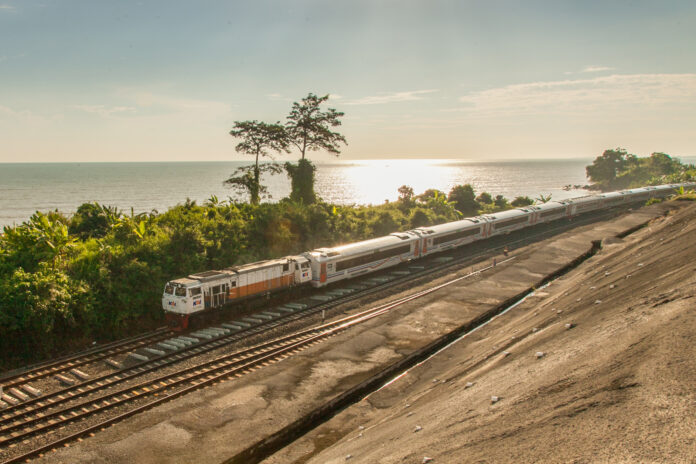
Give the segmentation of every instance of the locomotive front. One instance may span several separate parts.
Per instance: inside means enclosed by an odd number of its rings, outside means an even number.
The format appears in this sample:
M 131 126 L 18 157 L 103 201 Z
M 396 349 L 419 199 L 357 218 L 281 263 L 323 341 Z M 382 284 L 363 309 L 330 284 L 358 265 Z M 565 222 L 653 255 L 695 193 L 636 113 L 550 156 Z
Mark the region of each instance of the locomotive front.
M 201 286 L 201 281 L 188 278 L 182 278 L 168 282 L 165 286 L 162 298 L 162 304 L 168 325 L 172 327 L 186 327 L 189 315 L 202 309 L 203 305 Z

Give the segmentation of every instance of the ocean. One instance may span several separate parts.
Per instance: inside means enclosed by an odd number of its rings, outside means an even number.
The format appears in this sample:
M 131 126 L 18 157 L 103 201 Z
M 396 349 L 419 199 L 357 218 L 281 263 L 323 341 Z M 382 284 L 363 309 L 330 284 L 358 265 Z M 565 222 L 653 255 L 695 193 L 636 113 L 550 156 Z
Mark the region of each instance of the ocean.
M 215 194 L 220 200 L 239 197 L 222 183 L 238 167 L 249 163 L 238 161 L 225 162 L 101 163 L 26 163 L 0 164 L 0 227 L 20 224 L 38 210 L 43 212 L 55 210 L 71 214 L 84 202 L 94 202 L 114 206 L 128 213 L 161 211 L 190 199 L 201 203 Z M 397 200 L 400 185 L 410 185 L 418 194 L 432 187 L 447 192 L 455 185 L 470 183 L 477 193 L 487 191 L 493 195 L 502 194 L 510 200 L 519 195 L 534 197 L 551 194 L 554 200 L 584 195 L 584 190 L 563 190 L 564 185 L 586 185 L 585 168 L 592 159 L 479 162 L 451 160 L 342 160 L 317 164 L 316 191 L 325 201 L 343 204 L 375 204 Z M 277 201 L 289 194 L 290 184 L 286 175 L 282 174 L 263 179 L 272 197 L 263 201 Z

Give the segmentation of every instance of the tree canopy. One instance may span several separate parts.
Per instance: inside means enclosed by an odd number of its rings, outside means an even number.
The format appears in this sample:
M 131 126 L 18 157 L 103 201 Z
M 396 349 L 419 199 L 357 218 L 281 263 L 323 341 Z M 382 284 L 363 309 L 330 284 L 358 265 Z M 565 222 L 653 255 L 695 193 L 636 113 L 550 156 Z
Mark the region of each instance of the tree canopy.
M 263 157 L 272 158 L 272 153 L 288 150 L 289 142 L 285 129 L 280 123 L 270 124 L 254 120 L 252 121 L 236 121 L 230 135 L 241 140 L 235 147 L 237 152 L 249 155 L 255 156 L 255 164 L 250 166 L 238 168 L 225 183 L 233 186 L 239 191 L 249 192 L 251 204 L 256 204 L 260 203 L 260 196 L 267 189 L 260 184 L 260 172 L 279 173 L 283 169 L 278 165 L 270 163 L 260 166 L 259 159 Z
M 676 182 L 693 180 L 696 176 L 696 166 L 683 164 L 679 160 L 661 152 L 655 152 L 647 157 L 639 157 L 632 154 L 628 154 L 626 150 L 621 148 L 607 150 L 595 159 L 592 164 L 586 167 L 587 176 L 593 183 L 593 188 L 605 191 Z
M 289 143 L 295 146 L 301 154 L 301 159 L 305 158 L 307 151 L 325 150 L 330 153 L 336 155 L 340 154 L 340 144 L 347 144 L 345 137 L 331 129 L 341 125 L 340 119 L 345 114 L 332 108 L 322 111 L 319 106 L 329 99 L 329 94 L 319 98 L 316 94 L 309 93 L 300 103 L 294 102 L 287 118 L 285 126 Z

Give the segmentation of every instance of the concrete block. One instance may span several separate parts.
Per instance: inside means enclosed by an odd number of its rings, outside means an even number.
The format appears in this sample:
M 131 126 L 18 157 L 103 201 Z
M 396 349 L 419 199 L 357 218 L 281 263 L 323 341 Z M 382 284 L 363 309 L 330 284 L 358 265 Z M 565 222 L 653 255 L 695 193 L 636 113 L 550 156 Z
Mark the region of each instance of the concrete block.
M 200 342 L 201 341 L 197 338 L 195 338 L 187 336 L 181 336 L 177 337 L 179 340 L 186 341 L 190 342 L 192 344 L 196 344 Z
M 9 388 L 9 393 L 14 397 L 22 401 L 26 401 L 30 398 L 28 395 L 17 388 Z
M 176 348 L 178 349 L 183 348 L 191 344 L 190 342 L 186 342 L 175 338 L 173 339 L 169 339 L 162 343 L 178 347 Z
M 251 324 L 247 322 L 235 320 L 234 322 L 233 320 L 233 324 L 241 326 L 244 328 L 248 328 L 251 327 Z
M 314 295 L 309 298 L 313 300 L 325 302 L 334 299 L 334 297 L 329 295 Z
M 265 311 L 264 314 L 267 314 L 273 317 L 277 317 L 276 318 L 281 316 L 281 314 L 280 312 L 270 311 Z
M 307 304 L 299 303 L 287 303 L 282 306 L 288 307 L 294 309 L 305 309 L 309 306 Z
M 198 332 L 193 332 L 191 335 L 200 339 L 201 338 L 209 340 L 215 337 L 211 334 L 210 333 L 201 331 L 196 331 Z
M 142 349 L 148 353 L 159 356 L 162 356 L 166 354 L 167 353 L 163 350 L 150 347 L 146 347 Z
M 10 405 L 16 405 L 20 403 L 18 399 L 11 396 L 7 394 L 3 394 L 0 398 L 0 400 Z
M 491 403 L 493 404 L 497 403 L 500 399 L 500 397 L 496 396 L 491 396 Z
M 149 359 L 150 358 L 146 356 L 138 353 L 133 352 L 128 354 L 128 358 L 133 359 L 140 362 L 148 361 Z
M 39 397 L 43 394 L 42 393 L 39 389 L 33 387 L 27 384 L 20 386 L 20 388 L 21 388 L 32 396 L 35 397 Z
M 231 330 L 232 331 L 238 331 L 242 329 L 242 326 L 234 324 L 227 323 L 223 323 L 222 326 Z
M 112 359 L 107 359 L 106 358 L 105 363 L 111 367 L 119 370 L 123 368 L 123 365 L 119 362 Z
M 77 369 L 71 369 L 70 372 L 71 373 L 76 377 L 82 380 L 86 380 L 90 378 L 89 374 Z
M 241 321 L 256 325 L 257 324 L 264 322 L 263 320 L 256 318 L 250 317 L 246 317 L 241 319 L 243 320 Z
M 255 318 L 261 319 L 267 321 L 272 319 L 272 316 L 267 315 L 262 313 L 255 313 L 254 315 L 254 319 Z
M 71 386 L 75 384 L 76 380 L 74 379 L 61 374 L 56 374 L 55 377 L 60 383 L 67 386 Z
M 178 351 L 179 349 L 179 347 L 177 345 L 165 342 L 160 342 L 156 345 L 159 347 L 167 350 L 174 351 Z
M 291 313 L 295 311 L 295 309 L 289 307 L 281 306 L 276 308 L 274 308 L 285 313 Z

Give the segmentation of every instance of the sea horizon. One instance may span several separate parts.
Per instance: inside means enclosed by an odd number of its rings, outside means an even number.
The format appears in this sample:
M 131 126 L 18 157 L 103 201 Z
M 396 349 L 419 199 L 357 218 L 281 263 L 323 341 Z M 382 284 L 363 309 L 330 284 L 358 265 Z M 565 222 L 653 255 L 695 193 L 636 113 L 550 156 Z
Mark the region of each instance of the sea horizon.
M 185 161 L 2 163 L 4 169 L 0 169 L 0 227 L 19 225 L 36 212 L 59 211 L 69 216 L 83 203 L 94 202 L 137 213 L 156 211 L 162 212 L 189 199 L 202 203 L 213 195 L 221 199 L 247 200 L 222 184 L 237 167 L 251 164 L 248 160 L 224 161 Z M 402 185 L 410 185 L 417 195 L 432 187 L 447 193 L 455 185 L 472 184 L 477 194 L 486 191 L 495 196 L 500 194 L 511 200 L 518 196 L 536 197 L 543 194 L 558 200 L 585 195 L 587 191 L 577 188 L 564 189 L 568 185 L 581 187 L 588 183 L 584 168 L 592 162 L 592 158 L 571 158 L 549 159 L 541 158 L 481 161 L 446 158 L 384 159 L 341 159 L 316 161 L 316 192 L 325 202 L 349 205 L 379 204 L 398 199 L 397 189 Z M 262 178 L 271 196 L 262 201 L 276 202 L 290 193 L 290 182 L 285 174 Z M 693 162 L 686 158 L 679 158 L 684 162 Z

